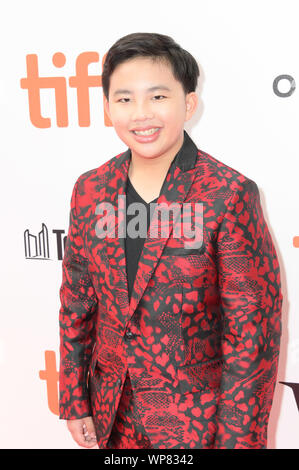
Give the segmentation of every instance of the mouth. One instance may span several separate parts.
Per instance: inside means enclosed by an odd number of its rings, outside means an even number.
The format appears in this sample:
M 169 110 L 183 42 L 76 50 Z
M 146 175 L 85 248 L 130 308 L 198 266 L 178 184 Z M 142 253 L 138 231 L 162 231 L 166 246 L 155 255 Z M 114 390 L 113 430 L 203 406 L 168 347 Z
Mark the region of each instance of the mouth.
M 131 131 L 136 135 L 141 136 L 148 136 L 152 135 L 157 132 L 160 128 L 149 128 L 151 129 L 143 130 L 138 130 L 140 131 L 135 130 Z

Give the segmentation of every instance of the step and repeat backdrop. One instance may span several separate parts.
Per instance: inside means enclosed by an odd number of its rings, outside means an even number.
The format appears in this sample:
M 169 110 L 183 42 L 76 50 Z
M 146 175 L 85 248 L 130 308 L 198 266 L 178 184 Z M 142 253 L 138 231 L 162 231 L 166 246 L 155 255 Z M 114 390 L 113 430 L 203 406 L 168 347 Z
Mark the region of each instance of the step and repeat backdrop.
M 101 76 L 105 53 L 118 38 L 133 32 L 152 32 L 170 35 L 196 58 L 201 72 L 198 88 L 199 104 L 196 115 L 184 126 L 199 148 L 254 180 L 259 187 L 263 209 L 278 254 L 281 270 L 283 301 L 282 336 L 278 378 L 269 425 L 268 448 L 299 448 L 299 211 L 299 143 L 298 139 L 299 107 L 299 56 L 298 1 L 221 0 L 216 1 L 190 0 L 186 2 L 153 0 L 145 5 L 135 0 L 126 2 L 70 1 L 53 0 L 49 2 L 12 0 L 1 6 L 0 25 L 1 51 L 0 97 L 1 129 L 1 173 L 2 243 L 0 357 L 1 385 L 1 448 L 78 448 L 67 429 L 65 420 L 58 420 L 59 314 L 59 290 L 62 278 L 61 266 L 68 227 L 71 193 L 76 180 L 83 172 L 93 169 L 127 149 L 117 136 L 104 110 Z

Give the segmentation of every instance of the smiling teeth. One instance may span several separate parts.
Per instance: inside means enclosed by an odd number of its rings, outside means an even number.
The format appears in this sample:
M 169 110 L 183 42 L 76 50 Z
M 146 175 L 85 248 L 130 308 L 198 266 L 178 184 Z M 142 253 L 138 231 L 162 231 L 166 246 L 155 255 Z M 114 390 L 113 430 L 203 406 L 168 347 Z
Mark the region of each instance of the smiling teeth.
M 159 128 L 154 128 L 144 131 L 132 131 L 137 135 L 142 135 L 146 136 L 147 135 L 151 135 L 156 132 Z

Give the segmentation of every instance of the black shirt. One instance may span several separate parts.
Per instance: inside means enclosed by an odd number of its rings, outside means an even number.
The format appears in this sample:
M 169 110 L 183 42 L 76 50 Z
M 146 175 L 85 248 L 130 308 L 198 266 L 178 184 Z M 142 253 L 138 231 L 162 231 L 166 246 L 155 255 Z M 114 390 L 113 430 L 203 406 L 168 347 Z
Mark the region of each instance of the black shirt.
M 137 236 L 137 238 L 130 238 L 127 228 L 125 240 L 126 264 L 128 285 L 128 289 L 129 299 L 130 300 L 132 290 L 138 266 L 139 259 L 141 254 L 146 237 Z M 126 197 L 126 213 L 127 213 L 129 204 L 136 202 L 141 203 L 146 207 L 147 213 L 147 224 L 146 233 L 148 229 L 150 222 L 150 203 L 157 202 L 158 198 L 155 199 L 149 203 L 146 203 L 136 191 L 128 176 L 127 180 Z M 131 219 L 139 215 L 137 210 L 136 213 L 131 215 L 127 214 L 127 227 Z M 137 223 L 136 228 L 136 232 L 140 229 Z

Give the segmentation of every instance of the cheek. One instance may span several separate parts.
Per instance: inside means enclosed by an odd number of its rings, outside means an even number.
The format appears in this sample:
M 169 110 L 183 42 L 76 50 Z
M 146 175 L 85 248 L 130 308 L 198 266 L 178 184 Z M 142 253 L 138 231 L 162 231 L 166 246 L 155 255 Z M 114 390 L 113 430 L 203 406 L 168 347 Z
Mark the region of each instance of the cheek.
M 127 115 L 123 112 L 116 114 L 118 115 L 111 116 L 113 117 L 113 121 L 112 121 L 115 128 L 116 129 L 118 128 L 121 129 L 128 125 L 127 124 L 128 119 Z
M 120 117 L 112 121 L 114 129 L 119 138 L 128 146 L 132 145 L 131 144 L 131 143 L 128 136 L 130 134 L 128 130 L 129 128 L 129 124 L 127 120 L 123 118 L 122 120 Z
M 165 109 L 161 109 L 159 114 L 158 116 L 173 129 L 178 129 L 176 130 L 181 131 L 182 123 L 184 123 L 185 115 L 184 111 L 183 113 L 182 105 L 180 106 L 173 104 Z
M 120 128 L 124 126 L 127 123 L 128 119 L 128 113 L 125 109 L 125 105 L 123 108 L 120 106 L 115 106 L 111 105 L 110 108 L 110 115 L 112 123 L 115 128 Z

